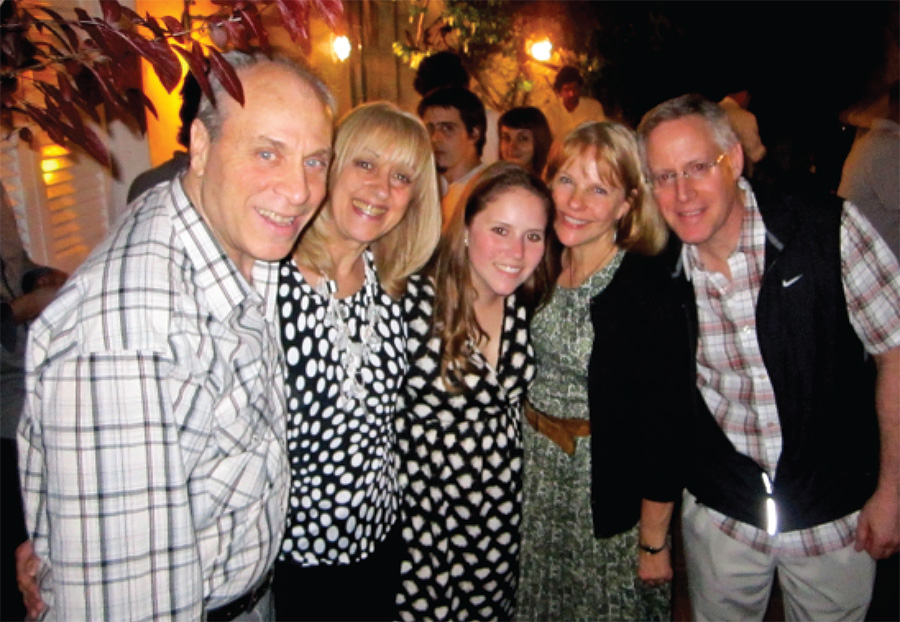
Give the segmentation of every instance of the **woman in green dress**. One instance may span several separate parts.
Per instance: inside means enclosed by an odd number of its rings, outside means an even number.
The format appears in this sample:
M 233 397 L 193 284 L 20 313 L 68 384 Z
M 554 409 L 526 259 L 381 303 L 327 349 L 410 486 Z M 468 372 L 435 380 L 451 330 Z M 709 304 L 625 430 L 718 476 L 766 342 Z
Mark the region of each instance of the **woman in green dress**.
M 532 387 L 524 441 L 525 459 L 522 560 L 518 615 L 519 620 L 669 620 L 672 571 L 668 546 L 668 530 L 674 503 L 681 491 L 678 436 L 687 415 L 691 389 L 689 341 L 678 325 L 679 309 L 667 294 L 669 279 L 653 257 L 665 246 L 666 230 L 642 177 L 635 137 L 625 126 L 607 122 L 584 124 L 570 134 L 548 169 L 556 210 L 554 228 L 563 245 L 562 268 L 552 300 L 534 316 L 532 331 L 538 371 Z

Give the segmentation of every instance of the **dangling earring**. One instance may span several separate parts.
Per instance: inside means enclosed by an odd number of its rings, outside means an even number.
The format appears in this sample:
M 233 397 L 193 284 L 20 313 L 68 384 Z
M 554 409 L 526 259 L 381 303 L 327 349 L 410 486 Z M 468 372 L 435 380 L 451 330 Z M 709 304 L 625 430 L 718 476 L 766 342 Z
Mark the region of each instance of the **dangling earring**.
M 464 244 L 467 248 L 469 245 L 469 237 L 467 232 L 464 236 Z
M 614 245 L 617 241 L 619 232 L 619 219 L 616 219 L 614 223 L 614 234 L 613 241 Z

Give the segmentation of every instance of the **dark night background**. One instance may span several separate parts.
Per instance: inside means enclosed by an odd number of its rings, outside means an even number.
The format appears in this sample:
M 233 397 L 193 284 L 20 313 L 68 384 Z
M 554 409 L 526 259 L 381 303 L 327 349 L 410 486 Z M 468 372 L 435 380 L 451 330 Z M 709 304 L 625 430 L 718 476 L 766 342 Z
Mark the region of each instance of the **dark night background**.
M 887 71 L 897 80 L 898 1 L 777 1 L 721 2 L 580 2 L 540 3 L 542 12 L 556 12 L 569 23 L 564 29 L 572 50 L 591 49 L 600 52 L 605 64 L 592 90 L 608 110 L 635 126 L 644 112 L 661 101 L 688 92 L 699 92 L 717 101 L 730 92 L 746 88 L 751 92 L 750 110 L 757 115 L 771 173 L 781 178 L 790 177 L 793 183 L 834 191 L 839 183 L 841 167 L 852 142 L 854 130 L 841 124 L 840 113 L 857 103 L 880 93 Z

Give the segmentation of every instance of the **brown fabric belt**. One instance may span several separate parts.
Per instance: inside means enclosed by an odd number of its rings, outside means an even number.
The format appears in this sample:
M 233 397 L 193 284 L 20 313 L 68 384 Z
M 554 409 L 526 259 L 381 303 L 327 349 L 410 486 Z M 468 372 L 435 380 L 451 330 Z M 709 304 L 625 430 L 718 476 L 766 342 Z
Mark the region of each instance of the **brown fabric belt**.
M 542 412 L 534 408 L 530 403 L 526 401 L 525 408 L 525 415 L 526 419 L 533 429 L 542 434 L 555 443 L 569 456 L 574 455 L 576 444 L 575 438 L 585 437 L 590 435 L 590 420 L 560 418 Z

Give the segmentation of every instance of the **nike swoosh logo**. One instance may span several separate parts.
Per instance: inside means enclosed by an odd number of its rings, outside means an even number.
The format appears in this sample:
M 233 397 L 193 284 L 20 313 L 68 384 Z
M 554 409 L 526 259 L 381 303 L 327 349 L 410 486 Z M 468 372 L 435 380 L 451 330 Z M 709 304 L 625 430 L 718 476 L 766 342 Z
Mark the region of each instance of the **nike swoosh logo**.
M 787 280 L 782 280 L 782 284 L 784 288 L 787 288 L 791 286 L 801 279 L 803 276 L 803 274 L 801 274 Z

